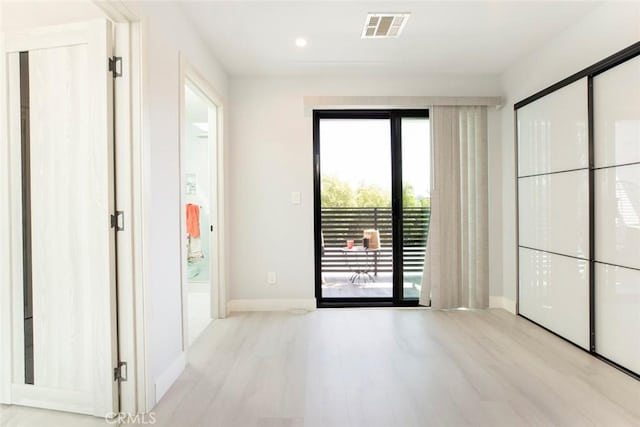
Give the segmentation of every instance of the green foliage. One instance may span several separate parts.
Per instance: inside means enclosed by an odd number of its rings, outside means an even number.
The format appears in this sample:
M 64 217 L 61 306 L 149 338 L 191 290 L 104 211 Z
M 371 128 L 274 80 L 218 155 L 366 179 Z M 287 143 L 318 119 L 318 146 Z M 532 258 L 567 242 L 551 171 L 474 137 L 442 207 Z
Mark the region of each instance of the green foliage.
M 321 197 L 321 201 L 322 207 L 391 207 L 391 196 L 389 192 L 378 186 L 361 184 L 354 190 L 349 183 L 332 176 L 324 176 L 322 180 Z M 430 198 L 416 197 L 414 187 L 406 183 L 403 187 L 403 206 L 408 207 L 430 207 Z
M 355 194 L 349 183 L 332 176 L 325 176 L 322 178 L 321 189 L 321 207 L 351 207 L 355 206 Z
M 360 185 L 356 192 L 356 207 L 391 207 L 391 197 L 388 191 L 374 185 Z
M 403 184 L 403 207 L 430 207 L 430 197 L 424 197 L 418 198 L 415 194 L 413 186 L 409 184 Z
M 431 199 L 430 197 L 426 197 L 419 200 L 419 206 L 424 207 L 430 207 L 431 205 Z
M 324 176 L 321 185 L 321 203 L 322 207 L 384 207 L 391 206 L 391 198 L 389 193 L 380 187 L 373 185 L 361 185 L 355 190 L 351 187 L 349 183 L 332 176 Z
M 420 206 L 415 194 L 413 186 L 409 184 L 403 184 L 402 195 L 403 207 L 413 207 Z

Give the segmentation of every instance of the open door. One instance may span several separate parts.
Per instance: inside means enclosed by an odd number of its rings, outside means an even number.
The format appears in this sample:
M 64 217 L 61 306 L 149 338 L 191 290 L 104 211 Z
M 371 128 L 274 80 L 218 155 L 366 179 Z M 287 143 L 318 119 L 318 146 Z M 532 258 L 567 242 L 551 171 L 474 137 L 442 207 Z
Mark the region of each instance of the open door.
M 185 77 L 182 107 L 183 112 L 181 149 L 184 211 L 183 256 L 183 327 L 185 349 L 190 347 L 213 320 L 219 318 L 219 269 L 218 168 L 218 107 L 195 82 Z
M 9 403 L 103 416 L 118 411 L 117 346 L 115 251 L 115 235 L 118 221 L 112 221 L 114 210 L 113 76 L 109 70 L 112 42 L 111 24 L 105 19 L 6 34 L 11 197 L 12 323 L 12 373 Z

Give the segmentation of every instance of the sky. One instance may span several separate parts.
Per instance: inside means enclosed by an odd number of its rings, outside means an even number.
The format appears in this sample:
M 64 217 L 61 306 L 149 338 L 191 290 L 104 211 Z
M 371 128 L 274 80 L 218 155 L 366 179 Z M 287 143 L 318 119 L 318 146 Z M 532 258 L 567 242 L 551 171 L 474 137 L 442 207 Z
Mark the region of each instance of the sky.
M 390 121 L 386 119 L 322 119 L 320 123 L 320 149 L 321 175 L 326 176 L 335 176 L 350 183 L 354 189 L 362 183 L 376 185 L 391 192 L 391 164 Z M 430 193 L 430 137 L 429 120 L 405 118 L 402 121 L 402 156 L 403 184 L 411 184 L 415 191 L 417 197 L 428 197 Z

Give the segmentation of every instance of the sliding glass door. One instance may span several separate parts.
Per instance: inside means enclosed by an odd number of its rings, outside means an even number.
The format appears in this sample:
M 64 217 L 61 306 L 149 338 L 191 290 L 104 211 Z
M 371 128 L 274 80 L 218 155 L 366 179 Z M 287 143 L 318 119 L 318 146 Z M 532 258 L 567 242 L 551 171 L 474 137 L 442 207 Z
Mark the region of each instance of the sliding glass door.
M 428 114 L 426 110 L 390 111 L 364 110 L 314 111 L 314 139 L 316 296 L 320 305 L 417 305 L 421 284 L 430 208 L 430 150 Z
M 403 247 L 402 270 L 402 298 L 406 300 L 418 300 L 421 287 L 424 265 L 424 259 L 430 219 L 431 161 L 429 119 L 424 117 L 402 117 L 401 122 L 402 150 L 401 148 L 402 172 L 402 243 Z

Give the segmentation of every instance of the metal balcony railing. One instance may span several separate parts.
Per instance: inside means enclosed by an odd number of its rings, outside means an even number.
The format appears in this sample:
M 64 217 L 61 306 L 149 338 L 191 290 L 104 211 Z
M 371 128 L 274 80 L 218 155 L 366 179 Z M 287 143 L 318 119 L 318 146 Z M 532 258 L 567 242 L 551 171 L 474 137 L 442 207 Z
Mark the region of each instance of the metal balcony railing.
M 370 269 L 372 263 L 374 268 L 373 273 L 392 271 L 392 215 L 390 207 L 352 208 L 321 208 L 322 217 L 321 222 L 324 239 L 324 250 L 322 258 L 322 269 L 323 273 L 332 272 L 348 272 L 358 268 L 360 263 Z M 430 207 L 404 207 L 403 212 L 403 272 L 422 272 L 430 219 Z M 342 250 L 346 245 L 346 241 L 353 239 L 356 245 L 362 245 L 363 231 L 367 229 L 378 229 L 380 234 L 381 248 L 379 252 L 361 256 L 355 256 Z

